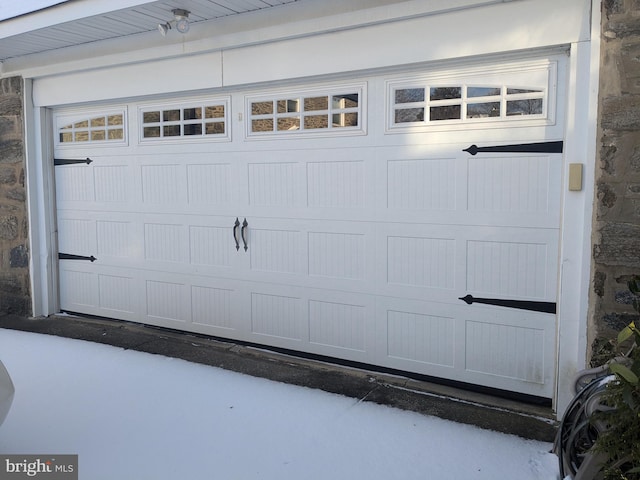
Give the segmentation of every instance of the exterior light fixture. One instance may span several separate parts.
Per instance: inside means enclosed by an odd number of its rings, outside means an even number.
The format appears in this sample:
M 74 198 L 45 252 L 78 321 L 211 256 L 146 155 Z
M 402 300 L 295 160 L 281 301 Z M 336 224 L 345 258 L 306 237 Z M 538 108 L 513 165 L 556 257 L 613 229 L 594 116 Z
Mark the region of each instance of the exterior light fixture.
M 163 37 L 166 36 L 167 32 L 172 28 L 169 22 L 163 24 L 159 24 L 157 28 L 158 28 L 159 32 Z
M 176 23 L 176 28 L 180 33 L 184 34 L 188 32 L 190 28 L 188 17 L 190 12 L 186 10 L 182 9 L 175 9 L 171 11 L 174 15 Z
M 162 36 L 166 36 L 167 32 L 172 29 L 172 23 L 175 24 L 175 27 L 178 32 L 185 34 L 189 31 L 190 27 L 188 17 L 190 13 L 188 10 L 182 9 L 173 9 L 172 12 L 174 16 L 174 20 L 164 23 L 159 24 L 157 28 L 159 32 Z

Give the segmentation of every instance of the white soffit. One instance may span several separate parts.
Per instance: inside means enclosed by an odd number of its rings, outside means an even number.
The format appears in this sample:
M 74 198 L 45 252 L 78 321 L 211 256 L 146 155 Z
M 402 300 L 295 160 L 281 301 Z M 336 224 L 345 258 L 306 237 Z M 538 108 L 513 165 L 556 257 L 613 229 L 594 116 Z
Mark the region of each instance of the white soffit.
M 178 8 L 190 11 L 189 20 L 193 23 L 265 9 L 296 2 L 296 0 L 171 0 L 150 2 L 137 0 L 88 0 L 67 2 L 0 22 L 0 61 L 21 56 L 69 47 L 110 39 L 157 31 L 157 25 L 173 19 L 172 10 Z

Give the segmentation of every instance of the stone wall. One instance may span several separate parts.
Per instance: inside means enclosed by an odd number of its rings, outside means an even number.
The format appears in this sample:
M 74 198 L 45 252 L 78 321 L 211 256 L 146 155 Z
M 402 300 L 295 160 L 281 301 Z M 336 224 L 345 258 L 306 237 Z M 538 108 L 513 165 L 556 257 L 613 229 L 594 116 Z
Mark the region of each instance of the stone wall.
M 593 237 L 593 253 L 591 306 L 592 318 L 589 339 L 595 349 L 598 337 L 611 338 L 621 328 L 637 317 L 630 303 L 630 296 L 626 284 L 632 274 L 640 274 L 640 0 L 603 0 L 600 74 L 598 156 L 596 167 L 596 190 Z
M 0 315 L 7 313 L 22 315 L 31 315 L 29 279 L 28 224 L 26 210 L 24 137 L 23 124 L 23 83 L 20 77 L 0 79 Z

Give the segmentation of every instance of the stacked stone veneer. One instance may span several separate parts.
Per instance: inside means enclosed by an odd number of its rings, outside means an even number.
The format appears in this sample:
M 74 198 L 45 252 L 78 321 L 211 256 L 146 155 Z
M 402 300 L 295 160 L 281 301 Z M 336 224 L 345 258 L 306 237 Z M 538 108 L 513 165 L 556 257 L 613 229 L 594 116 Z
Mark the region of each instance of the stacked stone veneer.
M 11 313 L 21 315 L 31 315 L 31 305 L 29 287 L 29 268 L 28 227 L 26 210 L 24 137 L 23 122 L 23 96 L 22 79 L 18 77 L 0 79 L 0 314 Z
M 591 308 L 592 318 L 589 339 L 594 346 L 598 337 L 611 338 L 620 329 L 638 316 L 631 306 L 631 297 L 625 284 L 634 273 L 640 275 L 640 0 L 603 0 L 600 72 L 598 158 L 596 166 L 596 192 L 593 237 L 593 252 Z

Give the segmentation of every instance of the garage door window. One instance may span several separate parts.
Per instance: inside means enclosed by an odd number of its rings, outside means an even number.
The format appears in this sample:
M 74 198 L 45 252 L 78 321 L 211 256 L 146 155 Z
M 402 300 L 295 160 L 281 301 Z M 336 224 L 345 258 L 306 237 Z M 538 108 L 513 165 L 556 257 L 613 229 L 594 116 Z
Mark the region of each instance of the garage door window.
M 248 128 L 249 136 L 292 135 L 303 133 L 320 133 L 330 131 L 362 131 L 362 88 L 347 88 L 343 90 L 302 93 L 290 93 L 258 98 L 252 97 L 247 99 L 249 123 Z
M 394 124 L 419 123 L 427 123 L 447 121 L 454 121 L 459 122 L 471 120 L 503 120 L 509 117 L 541 117 L 544 113 L 545 90 L 533 88 L 510 88 L 506 86 L 490 86 L 460 85 L 458 86 L 413 86 L 408 88 L 402 87 L 394 90 Z
M 66 145 L 69 144 L 80 144 L 89 143 L 93 144 L 102 143 L 123 143 L 126 141 L 125 134 L 125 115 L 124 111 L 120 111 L 114 112 L 105 112 L 83 113 L 76 115 L 61 116 L 56 118 L 57 132 L 57 143 Z
M 173 105 L 146 107 L 140 110 L 141 136 L 142 141 L 153 141 L 204 138 L 223 140 L 228 139 L 227 116 L 228 110 L 227 101 L 193 105 Z
M 527 120 L 536 122 L 549 123 L 553 120 L 554 95 L 556 80 L 556 66 L 554 62 L 542 63 L 523 65 L 516 69 L 512 67 L 496 66 L 497 73 L 479 72 L 475 74 L 463 72 L 449 79 L 427 77 L 387 82 L 390 115 L 388 123 L 389 129 L 403 129 L 420 127 L 429 128 L 439 127 L 446 128 L 477 123 L 500 123 Z

